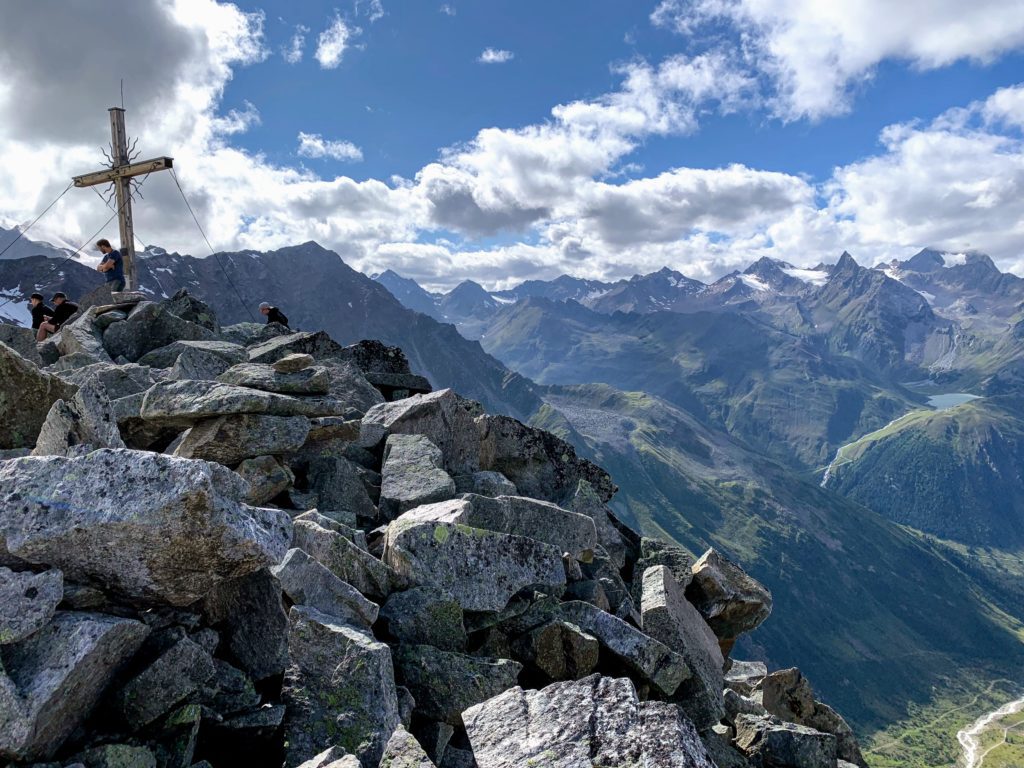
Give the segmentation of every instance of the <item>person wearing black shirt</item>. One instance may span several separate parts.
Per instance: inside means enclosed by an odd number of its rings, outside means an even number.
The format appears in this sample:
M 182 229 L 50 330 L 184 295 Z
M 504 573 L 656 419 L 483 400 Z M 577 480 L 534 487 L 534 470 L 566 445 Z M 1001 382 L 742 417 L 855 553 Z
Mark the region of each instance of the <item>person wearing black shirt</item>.
M 45 321 L 46 318 L 52 316 L 54 312 L 52 308 L 44 303 L 43 295 L 37 293 L 33 293 L 30 298 L 30 310 L 32 318 L 32 329 L 38 330 Z
M 267 323 L 278 323 L 288 329 L 288 318 L 277 307 L 273 306 L 267 302 L 262 302 L 259 308 L 261 313 L 267 317 Z
M 56 292 L 52 299 L 54 309 L 50 310 L 48 319 L 39 326 L 37 341 L 43 341 L 50 335 L 56 333 L 65 322 L 78 311 L 78 305 L 67 300 L 66 295 L 62 292 Z

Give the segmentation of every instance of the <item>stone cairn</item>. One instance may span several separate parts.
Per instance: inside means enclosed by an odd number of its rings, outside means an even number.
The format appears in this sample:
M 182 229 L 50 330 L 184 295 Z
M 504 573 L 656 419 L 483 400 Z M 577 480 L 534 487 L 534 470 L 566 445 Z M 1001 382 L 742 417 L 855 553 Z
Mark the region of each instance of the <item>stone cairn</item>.
M 37 347 L 28 331 L 4 327 L 0 362 L 0 765 L 92 768 L 288 767 L 317 768 L 697 768 L 746 766 L 820 768 L 865 764 L 844 719 L 820 701 L 797 669 L 768 673 L 764 665 L 730 659 L 736 637 L 757 627 L 771 612 L 769 592 L 714 549 L 696 561 L 675 545 L 639 536 L 616 519 L 607 506 L 617 490 L 610 477 L 561 439 L 504 416 L 486 414 L 478 404 L 411 374 L 403 352 L 372 341 L 343 348 L 323 333 L 288 333 L 279 327 L 244 324 L 221 328 L 209 307 L 183 292 L 161 302 L 131 294 L 82 311 L 59 335 Z

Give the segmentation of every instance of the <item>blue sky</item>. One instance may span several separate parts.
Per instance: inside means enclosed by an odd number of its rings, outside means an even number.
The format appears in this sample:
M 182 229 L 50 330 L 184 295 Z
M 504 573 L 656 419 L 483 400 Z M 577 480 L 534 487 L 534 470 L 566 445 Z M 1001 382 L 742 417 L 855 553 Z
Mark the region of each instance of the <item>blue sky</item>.
M 670 266 L 699 279 L 712 279 L 766 255 L 808 266 L 848 250 L 864 264 L 906 256 L 923 247 L 986 250 L 1002 268 L 1024 273 L 1024 8 L 1020 0 L 862 0 L 840 3 L 800 0 L 600 0 L 461 2 L 378 0 L 303 2 L 188 0 L 97 0 L 87 5 L 41 0 L 12 6 L 0 35 L 0 162 L 11 171 L 0 180 L 0 226 L 27 222 L 65 187 L 70 176 L 98 166 L 107 129 L 103 107 L 117 102 L 120 76 L 124 74 L 129 129 L 146 155 L 173 154 L 177 173 L 216 248 L 265 250 L 315 239 L 367 273 L 392 268 L 439 289 L 470 277 L 493 288 L 563 273 L 610 279 Z M 135 215 L 145 241 L 201 256 L 206 250 L 168 177 L 154 176 Z M 61 200 L 38 229 L 58 244 L 88 237 L 109 215 L 101 200 L 77 191 Z M 82 38 L 120 40 L 99 56 L 81 56 L 76 48 Z

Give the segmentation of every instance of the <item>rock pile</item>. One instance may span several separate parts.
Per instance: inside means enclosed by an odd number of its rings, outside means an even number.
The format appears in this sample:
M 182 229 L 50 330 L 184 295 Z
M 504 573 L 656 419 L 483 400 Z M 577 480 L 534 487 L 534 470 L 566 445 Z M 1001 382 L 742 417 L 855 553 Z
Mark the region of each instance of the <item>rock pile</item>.
M 164 301 L 88 309 L 28 358 L 0 340 L 0 420 L 4 424 L 0 471 L 0 759 L 20 767 L 179 768 L 239 765 L 348 768 L 539 768 L 740 766 L 822 768 L 864 763 L 851 730 L 794 669 L 769 674 L 763 665 L 729 659 L 734 641 L 768 617 L 772 599 L 764 588 L 718 551 L 694 561 L 677 546 L 639 536 L 615 519 L 608 505 L 617 489 L 610 476 L 555 436 L 483 410 L 450 390 L 434 391 L 410 370 L 401 351 L 372 341 L 344 348 L 322 333 L 282 333 L 280 328 L 248 324 L 221 328 L 210 308 L 182 292 Z

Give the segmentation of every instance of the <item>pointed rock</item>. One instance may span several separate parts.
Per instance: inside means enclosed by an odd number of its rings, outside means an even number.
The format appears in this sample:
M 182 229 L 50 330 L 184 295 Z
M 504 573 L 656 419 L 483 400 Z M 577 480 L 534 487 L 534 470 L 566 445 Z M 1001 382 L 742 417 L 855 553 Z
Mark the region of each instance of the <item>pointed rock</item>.
M 692 567 L 693 579 L 686 591 L 686 596 L 700 612 L 719 639 L 723 655 L 727 657 L 739 635 L 753 630 L 767 618 L 772 609 L 772 598 L 768 589 L 744 572 L 739 566 L 713 549 L 709 549 Z
M 436 768 L 434 763 L 430 759 L 416 740 L 404 727 L 399 726 L 392 735 L 385 748 L 380 764 L 380 768 Z
M 326 567 L 340 579 L 354 587 L 365 596 L 378 603 L 383 602 L 391 592 L 405 585 L 405 580 L 387 565 L 356 545 L 344 535 L 323 527 L 310 520 L 302 520 L 295 523 L 294 546 L 303 550 Z
M 280 582 L 284 592 L 296 604 L 309 606 L 344 623 L 369 628 L 378 618 L 378 606 L 365 598 L 353 587 L 340 579 L 301 549 L 290 549 L 280 565 L 270 569 Z

